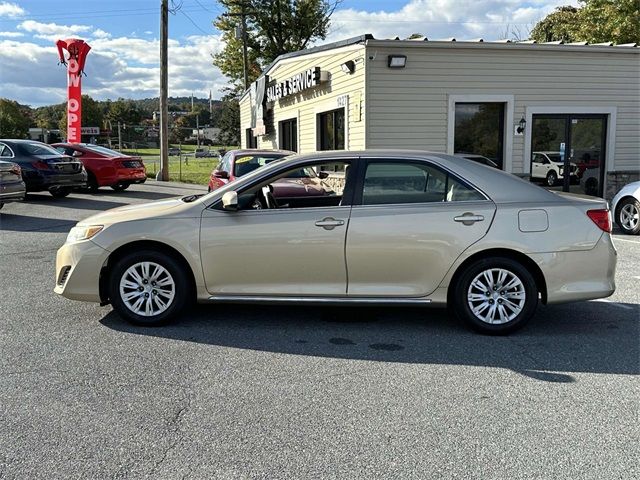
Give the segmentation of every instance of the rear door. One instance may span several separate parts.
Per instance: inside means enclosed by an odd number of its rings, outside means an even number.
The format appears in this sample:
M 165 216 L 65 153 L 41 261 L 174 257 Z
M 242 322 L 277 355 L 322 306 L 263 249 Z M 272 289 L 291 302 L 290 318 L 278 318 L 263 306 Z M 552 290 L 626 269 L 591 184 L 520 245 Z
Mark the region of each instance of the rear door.
M 429 295 L 436 289 L 453 263 L 463 251 L 486 234 L 495 214 L 495 204 L 465 181 L 425 161 L 403 160 L 368 160 L 360 172 L 361 180 L 358 185 L 349 223 L 346 246 L 346 258 L 348 277 L 348 296 L 402 296 L 417 297 Z

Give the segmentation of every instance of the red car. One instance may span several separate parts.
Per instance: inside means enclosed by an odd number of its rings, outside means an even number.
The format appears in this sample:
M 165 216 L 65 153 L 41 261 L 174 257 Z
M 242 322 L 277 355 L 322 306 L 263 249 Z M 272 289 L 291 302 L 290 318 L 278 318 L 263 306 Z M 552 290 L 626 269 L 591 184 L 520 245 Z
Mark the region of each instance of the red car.
M 246 149 L 244 150 L 230 150 L 223 156 L 219 164 L 211 173 L 208 187 L 208 191 L 210 192 L 219 188 L 234 180 L 238 177 L 245 175 L 258 168 L 267 164 L 274 160 L 295 154 L 294 152 L 283 150 L 268 150 Z
M 146 170 L 141 157 L 126 155 L 111 149 L 91 144 L 80 144 L 58 143 L 51 145 L 62 153 L 78 159 L 83 163 L 88 174 L 87 188 L 91 191 L 95 191 L 102 186 L 108 186 L 117 191 L 124 190 L 134 183 L 144 183 L 146 179 Z

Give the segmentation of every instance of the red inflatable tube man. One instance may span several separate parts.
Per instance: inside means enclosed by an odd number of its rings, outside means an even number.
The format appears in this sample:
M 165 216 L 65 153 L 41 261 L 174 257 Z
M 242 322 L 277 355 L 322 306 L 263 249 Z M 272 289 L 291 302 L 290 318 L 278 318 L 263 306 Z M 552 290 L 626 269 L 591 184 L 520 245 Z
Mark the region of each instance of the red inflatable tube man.
M 67 66 L 68 80 L 67 131 L 67 141 L 70 143 L 81 143 L 81 78 L 84 68 L 86 57 L 91 47 L 81 39 L 73 39 L 58 40 L 56 43 L 59 55 L 60 63 Z M 68 52 L 68 58 L 65 59 L 64 49 Z

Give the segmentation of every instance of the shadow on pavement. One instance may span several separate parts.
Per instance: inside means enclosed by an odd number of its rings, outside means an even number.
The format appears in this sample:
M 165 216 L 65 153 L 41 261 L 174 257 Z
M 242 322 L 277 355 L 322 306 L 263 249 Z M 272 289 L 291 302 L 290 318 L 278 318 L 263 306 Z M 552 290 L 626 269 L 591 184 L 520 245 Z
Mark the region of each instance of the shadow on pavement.
M 91 198 L 102 197 L 111 199 L 119 197 L 151 200 L 157 200 L 178 197 L 186 195 L 186 193 L 172 192 L 167 193 L 135 190 L 129 190 L 117 192 L 107 188 L 100 188 L 97 193 L 93 193 Z
M 76 209 L 102 211 L 121 206 L 129 205 L 129 203 L 109 200 L 97 200 L 92 197 L 85 196 L 79 197 L 72 195 L 64 198 L 56 199 L 42 195 L 35 195 L 30 193 L 25 201 L 26 204 L 34 204 L 55 207 L 60 207 Z
M 27 216 L 21 215 L 4 213 L 0 215 L 0 231 L 31 232 L 43 231 L 57 233 L 67 233 L 78 221 L 51 218 Z
M 104 325 L 118 331 L 217 346 L 286 354 L 386 362 L 459 365 L 506 368 L 538 381 L 566 383 L 576 381 L 571 372 L 639 374 L 638 322 L 640 311 L 637 305 L 624 305 L 602 302 L 584 302 L 577 304 L 548 307 L 541 306 L 537 314 L 523 330 L 506 337 L 491 337 L 472 333 L 449 316 L 445 310 L 394 308 L 329 308 L 229 305 L 200 305 L 170 326 L 155 328 L 131 326 L 112 311 L 100 321 Z

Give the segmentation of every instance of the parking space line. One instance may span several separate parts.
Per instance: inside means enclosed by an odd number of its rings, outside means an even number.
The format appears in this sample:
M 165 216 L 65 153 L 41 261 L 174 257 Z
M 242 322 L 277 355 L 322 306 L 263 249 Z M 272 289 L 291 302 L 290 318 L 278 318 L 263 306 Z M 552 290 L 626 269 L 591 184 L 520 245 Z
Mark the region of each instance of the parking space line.
M 631 243 L 640 244 L 640 242 L 632 240 L 620 238 L 614 237 L 613 240 L 616 241 L 620 241 L 627 242 Z

